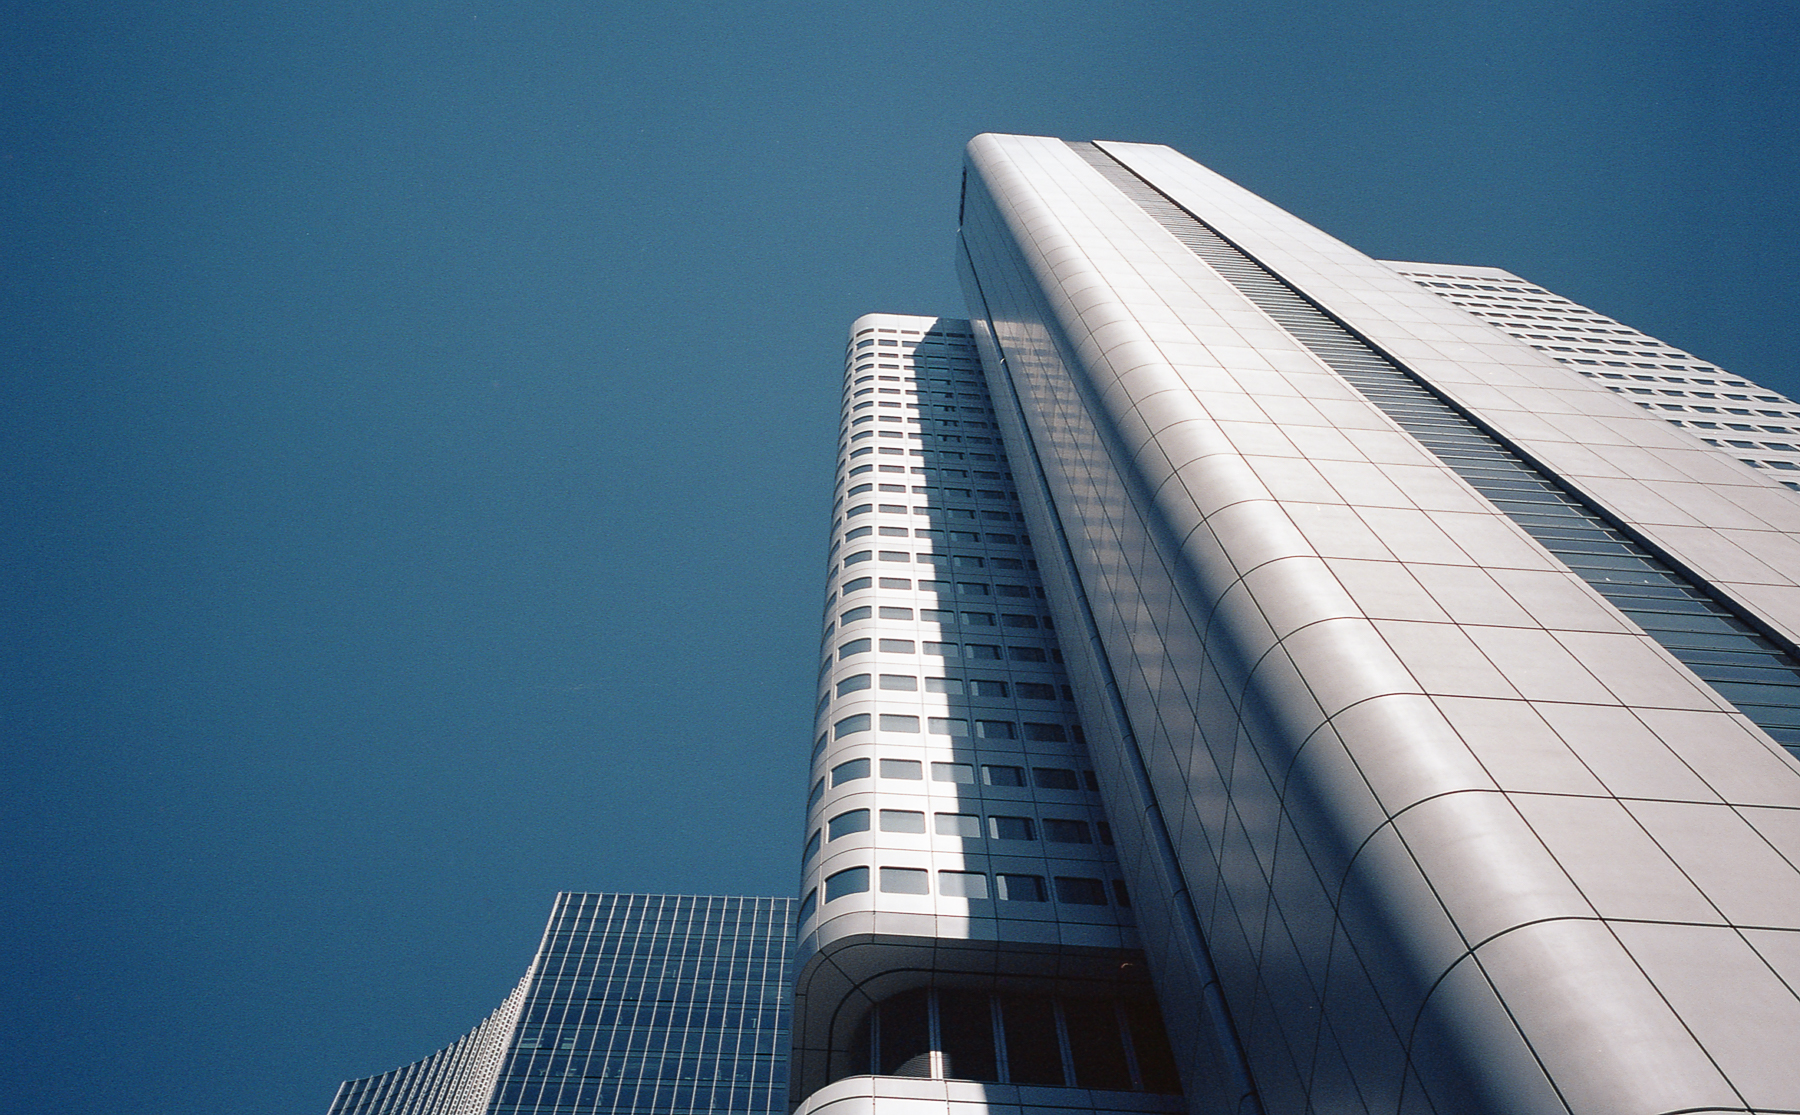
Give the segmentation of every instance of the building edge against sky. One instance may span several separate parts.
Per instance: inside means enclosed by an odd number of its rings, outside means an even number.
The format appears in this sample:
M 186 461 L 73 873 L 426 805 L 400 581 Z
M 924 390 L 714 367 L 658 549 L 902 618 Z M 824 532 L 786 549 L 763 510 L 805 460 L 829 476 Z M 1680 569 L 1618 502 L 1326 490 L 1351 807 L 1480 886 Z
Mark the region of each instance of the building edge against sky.
M 328 1115 L 524 1115 L 531 1112 L 639 1112 L 663 1115 L 725 1111 L 764 1115 L 785 1111 L 793 900 L 782 898 L 560 893 L 529 972 L 501 1007 L 460 1041 L 415 1064 L 341 1084 Z
M 528 977 L 484 1024 L 431 1059 L 341 1088 L 332 1115 L 674 1111 L 925 1112 L 1635 1112 L 1800 1110 L 1800 768 L 1782 744 L 1800 748 L 1800 405 L 1496 268 L 1374 261 L 1163 146 L 984 135 L 969 143 L 957 254 L 970 320 L 870 313 L 850 326 L 798 900 L 562 895 Z M 768 992 L 794 981 L 791 1070 L 774 1068 L 789 1018 Z M 753 958 L 710 929 L 750 918 Z
M 1124 885 L 1033 546 L 967 321 L 872 313 L 854 321 L 848 337 L 822 633 L 816 732 L 806 813 L 796 966 L 793 1097 L 799 1111 L 845 1114 L 892 1102 L 930 1102 L 960 1111 L 1024 1103 L 1041 1112 L 1179 1110 L 1183 1107 L 1136 936 L 1130 890 Z
M 1550 307 L 1579 308 L 1522 283 L 1514 316 L 1495 322 L 1451 301 L 1456 271 L 1374 261 L 1164 147 L 988 135 L 969 144 L 959 259 L 980 346 L 1123 865 L 1194 1110 L 1338 1110 L 1578 1111 L 1769 1110 L 1800 1108 L 1800 1069 L 1786 1052 L 1800 1034 L 1800 772 L 1775 740 L 1799 741 L 1793 650 L 1800 623 L 1800 501 L 1776 479 L 1794 404 L 1700 363 L 1557 354 L 1506 330 L 1522 323 L 1573 338 Z M 1680 363 L 1689 421 L 1765 427 L 1735 438 L 1670 423 L 1631 394 L 1662 363 Z M 1776 438 L 1775 450 L 1706 444 Z

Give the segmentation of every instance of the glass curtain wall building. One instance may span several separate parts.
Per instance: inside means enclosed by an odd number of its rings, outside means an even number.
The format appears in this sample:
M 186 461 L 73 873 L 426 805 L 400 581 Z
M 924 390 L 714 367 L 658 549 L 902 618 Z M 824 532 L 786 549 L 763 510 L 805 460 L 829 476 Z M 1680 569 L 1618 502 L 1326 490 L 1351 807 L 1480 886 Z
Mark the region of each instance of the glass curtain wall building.
M 1800 406 L 1497 269 L 1382 262 L 1364 255 L 1163 146 L 986 135 L 969 144 L 958 255 L 974 333 L 1136 922 L 1192 1111 L 1761 1112 L 1800 1109 L 1800 767 L 1785 748 L 1800 746 L 1800 498 L 1793 491 Z
M 329 1115 L 683 1115 L 786 1111 L 792 904 L 791 899 L 564 893 L 558 896 L 548 927 L 527 975 L 500 1009 L 456 1044 L 411 1066 L 341 1085 Z

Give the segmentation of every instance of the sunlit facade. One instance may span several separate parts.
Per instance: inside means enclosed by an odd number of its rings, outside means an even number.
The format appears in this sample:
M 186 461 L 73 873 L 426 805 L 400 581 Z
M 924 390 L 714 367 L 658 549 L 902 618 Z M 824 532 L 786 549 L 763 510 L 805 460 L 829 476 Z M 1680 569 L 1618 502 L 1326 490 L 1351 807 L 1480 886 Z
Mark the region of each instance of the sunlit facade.
M 987 135 L 969 144 L 958 248 L 970 319 L 1144 948 L 1192 1111 L 1599 1112 L 1800 1109 L 1800 870 L 1800 769 L 1782 745 L 1800 745 L 1800 498 L 1791 489 L 1800 406 L 1502 271 L 1373 260 L 1163 146 Z

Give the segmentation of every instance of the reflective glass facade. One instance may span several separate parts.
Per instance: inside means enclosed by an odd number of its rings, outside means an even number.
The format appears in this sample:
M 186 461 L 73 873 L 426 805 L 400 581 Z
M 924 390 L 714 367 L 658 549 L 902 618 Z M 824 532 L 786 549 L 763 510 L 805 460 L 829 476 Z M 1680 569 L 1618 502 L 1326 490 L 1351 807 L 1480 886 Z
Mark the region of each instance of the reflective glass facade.
M 500 1012 L 450 1049 L 396 1072 L 343 1084 L 330 1115 L 681 1115 L 720 1112 L 760 1114 L 786 1110 L 793 902 L 789 899 L 568 893 L 560 895 L 529 974 Z

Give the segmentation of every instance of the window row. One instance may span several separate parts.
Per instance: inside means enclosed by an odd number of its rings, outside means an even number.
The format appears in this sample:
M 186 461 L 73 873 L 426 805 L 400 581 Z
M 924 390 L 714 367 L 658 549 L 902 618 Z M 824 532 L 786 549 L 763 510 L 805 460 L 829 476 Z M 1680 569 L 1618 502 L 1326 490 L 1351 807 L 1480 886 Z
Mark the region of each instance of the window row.
M 969 840 L 986 838 L 998 841 L 1033 842 L 1039 840 L 1038 827 L 1030 816 L 987 815 L 984 827 L 982 815 L 940 812 L 932 814 L 933 831 L 937 835 Z M 1078 819 L 1042 818 L 1042 841 L 1050 843 L 1093 845 L 1095 838 L 1088 821 Z M 924 811 L 882 809 L 878 811 L 880 832 L 923 835 L 927 830 Z M 827 842 L 849 835 L 870 831 L 871 811 L 865 808 L 846 811 L 831 817 L 824 829 Z M 817 850 L 819 834 L 816 830 L 809 839 L 802 860 L 808 859 Z M 1100 843 L 1109 846 L 1113 843 L 1108 825 L 1099 825 Z
M 937 892 L 940 896 L 1004 902 L 1046 903 L 1051 899 L 1044 875 L 996 873 L 991 877 L 985 872 L 938 870 Z M 1056 902 L 1069 905 L 1130 907 L 1129 896 L 1122 880 L 1112 880 L 1110 903 L 1106 881 L 1093 877 L 1055 876 L 1051 878 Z M 931 895 L 930 871 L 914 868 L 880 867 L 876 879 L 881 893 L 920 895 Z M 862 865 L 834 873 L 824 881 L 824 901 L 828 903 L 850 895 L 871 891 L 871 868 Z M 803 924 L 815 909 L 818 891 L 813 891 L 803 901 L 797 919 Z
M 921 653 L 927 656 L 950 658 L 960 657 L 980 661 L 1008 661 L 1028 663 L 1063 663 L 1063 658 L 1059 649 L 1030 646 L 1004 646 L 985 644 L 960 644 L 949 642 L 927 641 L 920 643 L 906 639 L 883 638 L 874 640 L 865 638 L 845 641 L 838 647 L 838 659 L 842 660 L 871 651 L 874 642 L 882 653 L 910 654 Z
M 901 992 L 879 1003 L 853 1028 L 847 1048 L 831 1052 L 830 1079 L 866 1073 L 1117 1091 L 1129 1090 L 1171 1094 L 1181 1092 L 1174 1056 L 1153 1002 L 991 993 L 984 988 L 964 989 L 942 987 Z
M 1000 613 L 996 623 L 996 614 L 991 612 L 966 611 L 961 613 L 961 626 L 1003 627 L 1035 630 L 1042 629 L 1054 630 L 1053 621 L 1047 616 L 1018 613 Z M 921 621 L 945 625 L 957 625 L 958 613 L 941 609 L 919 609 L 916 618 Z M 845 625 L 877 618 L 873 605 L 848 609 L 841 614 L 840 622 Z M 879 618 L 885 620 L 915 620 L 914 608 L 898 606 L 879 606 Z
M 1003 510 L 979 509 L 945 506 L 912 506 L 910 510 L 906 504 L 859 504 L 850 508 L 846 513 L 849 518 L 872 513 L 888 515 L 904 515 L 909 514 L 966 522 L 1024 522 L 1023 515 Z
M 1002 472 L 941 467 L 881 465 L 879 471 L 885 473 L 905 473 L 910 466 L 910 474 L 953 480 L 966 480 L 970 479 L 1011 482 L 1013 478 L 1011 472 Z M 864 464 L 849 469 L 849 476 L 862 475 L 874 470 L 875 466 Z
M 852 528 L 843 535 L 840 542 L 848 542 L 873 535 L 896 538 L 914 537 L 940 543 L 946 540 L 953 544 L 980 544 L 1013 546 L 1021 544 L 1018 536 L 1011 533 L 981 533 L 933 527 L 919 528 L 884 526 L 877 528 L 866 525 Z M 1037 569 L 1035 561 L 1003 557 L 989 557 L 984 559 L 973 555 L 961 555 L 969 560 L 957 563 L 967 567 L 982 567 L 983 561 L 995 568 L 1012 570 Z M 903 557 L 883 560 L 905 560 Z M 1029 546 L 1028 537 L 1023 544 Z M 933 564 L 946 564 L 940 561 Z
M 1019 699 L 1038 700 L 1057 700 L 1059 687 L 1049 683 L 978 678 L 928 677 L 924 678 L 925 692 L 946 694 L 1005 698 L 1015 694 Z M 919 691 L 919 678 L 913 675 L 897 674 L 859 674 L 841 679 L 835 688 L 838 696 L 869 689 L 878 681 L 880 690 L 914 692 Z M 1073 700 L 1072 687 L 1061 685 L 1062 700 Z
M 943 433 L 937 432 L 941 427 L 959 426 L 957 422 L 934 421 L 932 432 L 889 430 L 862 430 L 851 435 L 849 442 L 865 441 L 877 437 L 925 442 L 935 445 L 944 443 L 993 445 L 994 437 Z M 959 425 L 986 427 L 986 422 L 967 422 Z M 846 444 L 840 439 L 840 450 Z M 853 452 L 852 456 L 859 455 Z
M 1099 789 L 1095 773 L 1091 770 L 1082 771 L 1079 778 L 1075 769 L 1034 765 L 1030 768 L 1032 783 L 1039 789 L 1072 791 Z M 982 785 L 1016 788 L 1027 787 L 1026 768 L 1014 765 L 982 764 Z M 947 761 L 934 761 L 930 763 L 931 781 L 971 786 L 975 781 L 975 764 Z M 880 778 L 919 781 L 923 780 L 924 769 L 921 760 L 881 758 L 878 766 Z M 834 787 L 871 776 L 871 760 L 865 757 L 848 760 L 833 767 L 830 773 L 830 784 Z
M 929 551 L 916 554 L 917 563 L 939 567 L 965 569 L 1000 568 L 1009 569 L 1018 567 L 1018 559 L 988 557 L 980 555 Z M 910 552 L 864 550 L 846 556 L 842 564 L 849 566 L 865 563 L 878 559 L 883 562 L 911 564 L 916 556 Z M 947 583 L 927 580 L 917 583 L 921 591 L 949 592 Z M 998 595 L 1027 596 L 1032 594 L 1028 590 L 1024 592 L 1001 591 Z M 885 584 L 881 587 L 903 588 L 908 586 Z M 986 596 L 986 591 L 975 593 Z
M 1003 453 L 997 456 L 994 452 L 953 450 L 936 446 L 930 449 L 881 446 L 863 446 L 850 451 L 849 458 L 858 458 L 873 454 L 878 447 L 884 455 L 908 455 L 927 458 L 937 461 L 959 461 L 991 462 L 1002 466 L 1007 462 Z M 936 437 L 937 442 L 954 441 L 959 439 L 949 436 Z M 990 439 L 971 439 L 985 442 Z
M 910 487 L 910 494 L 929 494 L 942 493 L 949 496 L 974 500 L 989 499 L 1017 502 L 1017 493 L 1009 490 L 963 488 L 929 485 L 906 485 L 902 484 L 865 482 L 851 486 L 845 494 L 853 496 L 872 491 L 907 493 Z
M 1022 738 L 1030 742 L 1069 743 L 1069 734 L 1062 724 L 1050 723 L 1024 722 L 1022 736 L 1019 723 L 1008 720 L 974 720 L 974 738 L 1015 740 Z M 971 721 L 965 717 L 925 717 L 927 733 L 952 737 L 969 737 Z M 917 734 L 920 729 L 920 716 L 906 714 L 880 713 L 878 724 L 882 732 Z M 840 739 L 849 735 L 869 731 L 877 725 L 870 713 L 861 713 L 842 718 L 833 725 L 833 736 Z
M 1029 770 L 1033 785 L 1042 790 L 1064 791 L 1099 790 L 1094 770 L 1077 771 L 1069 768 L 1032 766 Z M 976 764 L 951 761 L 934 761 L 929 764 L 931 781 L 955 786 L 976 784 Z M 981 785 L 1005 788 L 1027 788 L 1026 768 L 1001 764 L 981 764 Z M 923 781 L 924 769 L 921 760 L 885 758 L 879 760 L 879 776 L 884 779 Z M 832 788 L 871 776 L 871 759 L 857 758 L 835 765 L 828 775 Z M 822 801 L 827 786 L 828 776 L 822 776 L 814 782 L 806 803 L 807 815 Z

